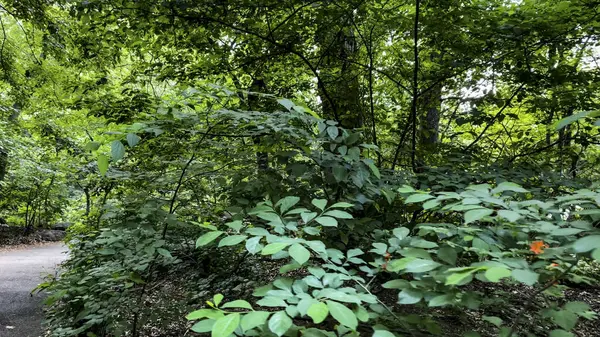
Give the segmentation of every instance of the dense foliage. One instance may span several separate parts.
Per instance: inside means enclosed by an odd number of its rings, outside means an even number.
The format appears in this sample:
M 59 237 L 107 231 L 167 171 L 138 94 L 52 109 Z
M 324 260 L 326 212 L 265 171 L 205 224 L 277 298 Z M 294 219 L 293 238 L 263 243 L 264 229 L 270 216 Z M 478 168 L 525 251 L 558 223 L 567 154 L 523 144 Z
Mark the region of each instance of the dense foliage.
M 0 88 L 0 217 L 30 231 L 63 219 L 74 223 L 67 236 L 71 254 L 59 279 L 51 278 L 39 287 L 53 292 L 47 300 L 49 336 L 172 336 L 200 333 L 222 336 L 361 336 L 575 336 L 581 321 L 596 319 L 588 302 L 566 300 L 569 288 L 597 285 L 600 256 L 600 132 L 599 3 L 594 0 L 490 0 L 290 1 L 92 0 L 9 0 L 1 4 Z M 259 270 L 247 296 L 225 286 L 217 292 L 208 284 L 252 271 Z M 526 289 L 518 310 L 511 310 L 510 289 Z M 449 330 L 442 323 L 450 317 L 464 322 Z M 477 313 L 479 324 L 464 319 L 468 313 Z M 185 288 L 181 299 L 175 298 L 178 288 Z

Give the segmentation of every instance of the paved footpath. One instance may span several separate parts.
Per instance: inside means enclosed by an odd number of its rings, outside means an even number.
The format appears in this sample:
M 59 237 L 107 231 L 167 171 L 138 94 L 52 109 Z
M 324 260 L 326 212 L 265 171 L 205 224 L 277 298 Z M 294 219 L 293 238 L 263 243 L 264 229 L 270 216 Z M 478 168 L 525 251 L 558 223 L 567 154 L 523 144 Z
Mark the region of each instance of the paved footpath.
M 0 249 L 0 337 L 39 337 L 42 332 L 41 324 L 43 319 L 42 306 L 43 297 L 47 294 L 39 293 L 31 296 L 31 290 L 41 283 L 44 276 L 50 273 L 54 274 L 58 264 L 66 258 L 66 247 L 59 243 L 34 246 L 24 246 L 16 248 Z

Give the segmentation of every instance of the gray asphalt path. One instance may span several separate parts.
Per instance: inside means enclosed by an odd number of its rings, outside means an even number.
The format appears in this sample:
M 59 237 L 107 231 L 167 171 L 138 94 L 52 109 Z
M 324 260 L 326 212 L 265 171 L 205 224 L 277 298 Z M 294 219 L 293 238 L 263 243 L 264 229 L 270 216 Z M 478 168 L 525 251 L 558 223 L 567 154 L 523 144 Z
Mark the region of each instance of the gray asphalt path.
M 41 283 L 44 276 L 50 273 L 54 274 L 57 265 L 67 257 L 66 253 L 67 249 L 64 245 L 58 243 L 38 246 L 27 246 L 4 251 L 0 250 L 0 337 L 38 337 L 42 334 L 41 323 L 43 319 L 42 308 L 42 302 L 45 294 L 41 293 L 30 296 L 31 290 Z

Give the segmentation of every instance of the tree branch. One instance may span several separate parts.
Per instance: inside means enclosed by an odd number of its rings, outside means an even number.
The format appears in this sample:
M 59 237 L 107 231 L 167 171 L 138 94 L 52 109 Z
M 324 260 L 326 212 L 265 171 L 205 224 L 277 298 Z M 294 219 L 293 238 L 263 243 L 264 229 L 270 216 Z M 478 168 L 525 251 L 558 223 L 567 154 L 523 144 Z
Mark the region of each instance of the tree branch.
M 485 133 L 502 113 L 510 104 L 512 101 L 525 85 L 525 83 L 522 83 L 513 93 L 510 98 L 506 101 L 502 108 L 496 113 L 490 122 L 488 122 L 482 131 L 476 138 L 476 139 L 467 146 L 463 151 L 467 151 L 481 139 Z

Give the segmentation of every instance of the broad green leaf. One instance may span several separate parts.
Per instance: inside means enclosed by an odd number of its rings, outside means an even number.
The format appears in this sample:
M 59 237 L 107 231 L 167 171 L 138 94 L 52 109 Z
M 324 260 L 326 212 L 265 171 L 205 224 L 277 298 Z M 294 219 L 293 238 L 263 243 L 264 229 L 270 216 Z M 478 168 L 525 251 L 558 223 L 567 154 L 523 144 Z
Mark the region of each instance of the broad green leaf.
M 534 285 L 538 280 L 539 276 L 540 275 L 532 271 L 525 269 L 514 269 L 512 272 L 512 276 L 515 280 L 530 286 Z
M 312 318 L 314 323 L 318 324 L 324 321 L 328 315 L 329 311 L 328 307 L 325 303 L 321 302 L 316 302 L 318 303 L 314 303 L 308 308 L 307 313 L 307 315 Z
M 412 261 L 416 259 L 417 258 L 411 257 L 407 257 L 405 258 L 390 260 L 387 266 L 387 270 L 391 272 L 396 272 L 405 269 L 408 264 Z
M 402 289 L 410 287 L 410 282 L 406 280 L 400 279 L 395 279 L 397 280 L 392 280 L 388 281 L 383 284 L 382 285 L 383 288 L 390 289 Z
M 288 251 L 289 255 L 297 262 L 301 265 L 307 262 L 310 258 L 310 252 L 303 245 L 296 243 L 291 246 Z
M 491 190 L 491 194 L 496 194 L 501 193 L 505 191 L 509 191 L 521 193 L 525 193 L 529 191 L 525 189 L 519 185 L 515 183 L 509 182 L 502 182 L 495 188 Z
M 353 207 L 353 204 L 345 202 L 339 202 L 330 206 L 329 208 L 349 208 Z
M 241 322 L 241 326 L 244 331 L 247 331 L 254 328 L 262 325 L 266 323 L 268 318 L 271 313 L 264 311 L 253 311 L 243 316 Z
M 245 246 L 248 252 L 252 254 L 255 254 L 259 252 L 263 249 L 263 245 L 259 241 L 263 238 L 260 236 L 256 237 L 254 237 L 247 240 Z
M 493 267 L 487 270 L 486 270 L 485 274 L 484 274 L 487 279 L 492 282 L 497 282 L 501 279 L 503 278 L 510 277 L 512 272 L 508 269 L 500 267 Z
M 358 323 L 357 318 L 353 311 L 344 305 L 340 303 L 333 301 L 326 301 L 331 316 L 335 319 L 341 324 L 353 330 L 356 330 Z
M 235 221 L 229 222 L 225 224 L 228 227 L 236 231 L 237 232 L 239 232 L 243 226 L 243 222 L 241 220 L 237 220 Z
M 345 180 L 348 174 L 348 172 L 346 168 L 340 165 L 337 165 L 333 167 L 333 174 L 335 179 L 337 183 L 341 182 Z
M 256 302 L 259 305 L 265 307 L 286 307 L 287 305 L 283 298 L 271 296 L 267 296 Z M 270 290 L 269 293 L 271 292 Z
M 485 316 L 485 315 L 481 317 L 483 320 L 488 322 L 498 327 L 502 325 L 503 321 L 501 318 L 494 316 Z
M 172 258 L 173 257 L 169 251 L 163 248 L 159 248 L 155 251 L 157 251 L 157 253 L 164 257 L 168 258 Z
M 279 99 L 277 99 L 277 102 L 283 106 L 289 111 L 292 111 L 292 109 L 295 105 L 291 100 L 283 98 Z
M 551 233 L 552 236 L 564 236 L 575 235 L 580 233 L 584 231 L 582 229 L 572 228 L 566 227 L 568 228 L 559 228 L 555 230 L 554 229 Z
M 245 235 L 232 235 L 224 238 L 219 241 L 218 247 L 231 246 L 237 245 L 238 244 L 245 240 L 248 237 Z
M 600 235 L 589 235 L 591 236 L 586 236 L 579 239 L 573 243 L 573 249 L 578 253 L 583 253 L 596 249 L 600 248 Z
M 454 273 L 448 276 L 445 283 L 447 285 L 461 285 L 470 278 L 472 279 L 472 274 L 477 271 L 477 269 L 474 269 L 463 272 Z
M 266 236 L 270 234 L 269 231 L 263 228 L 259 227 L 250 227 L 252 228 L 248 228 L 244 231 L 248 234 L 250 234 L 256 236 Z
M 135 134 L 131 133 L 128 133 L 126 137 L 129 147 L 133 147 L 137 145 L 139 143 L 140 139 L 140 137 Z
M 395 228 L 393 231 L 394 236 L 396 236 L 399 240 L 403 240 L 405 238 L 410 234 L 410 230 L 408 228 L 404 227 L 398 227 L 400 228 Z
M 437 253 L 438 259 L 439 259 L 452 265 L 456 265 L 457 255 L 457 253 L 455 249 L 451 247 L 447 246 L 442 246 L 444 247 L 440 247 Z
M 216 239 L 221 235 L 225 233 L 224 232 L 218 231 L 212 231 L 206 233 L 198 238 L 196 242 L 196 248 L 207 245 Z
M 119 160 L 124 157 L 125 152 L 125 148 L 121 141 L 120 140 L 116 140 L 111 143 L 111 156 L 114 162 L 118 161 Z
M 420 273 L 430 271 L 434 269 L 435 269 L 441 265 L 440 263 L 431 260 L 421 259 L 418 258 L 413 260 L 406 264 L 405 271 L 413 273 Z
M 399 293 L 398 298 L 398 303 L 401 304 L 413 304 L 417 303 L 421 301 L 423 295 L 420 291 L 413 289 L 404 289 Z
M 284 243 L 278 242 L 280 243 L 271 243 L 264 247 L 261 252 L 262 255 L 272 255 L 282 250 L 291 244 L 287 243 Z
M 417 248 L 421 248 L 428 249 L 438 247 L 437 243 L 419 238 L 415 237 L 411 239 L 410 246 Z
M 233 313 L 219 319 L 214 323 L 213 329 L 211 333 L 211 337 L 229 337 L 237 328 L 240 322 L 240 313 Z
M 417 194 L 413 194 L 406 198 L 405 201 L 406 204 L 412 203 L 416 203 L 420 202 L 434 198 L 434 196 L 427 194 L 423 193 L 419 193 Z
M 96 251 L 101 255 L 112 255 L 116 254 L 116 250 L 115 249 L 107 248 L 103 248 Z
M 102 154 L 98 155 L 97 163 L 100 174 L 104 176 L 106 173 L 108 169 L 109 164 L 108 157 Z
M 87 151 L 94 151 L 98 150 L 101 145 L 99 142 L 92 141 L 92 142 L 87 143 L 85 147 L 83 148 Z
M 316 212 L 306 212 L 300 214 L 303 221 L 306 225 L 308 223 L 318 215 Z
M 565 330 L 572 330 L 576 326 L 579 319 L 577 314 L 570 311 L 565 310 L 561 310 L 556 312 L 552 316 L 554 321 L 557 325 Z
M 498 210 L 498 215 L 503 218 L 509 221 L 514 223 L 522 217 L 520 213 L 510 210 L 500 210 L 499 212 Z
M 313 205 L 322 211 L 324 210 L 327 204 L 327 200 L 323 199 L 313 199 L 311 202 Z
M 323 285 L 321 281 L 316 277 L 312 275 L 308 275 L 310 276 L 306 276 L 303 280 L 307 283 L 306 284 L 314 288 L 323 288 Z
M 440 205 L 440 201 L 439 201 L 436 199 L 433 199 L 426 201 L 422 206 L 424 210 L 428 210 L 436 207 Z
M 271 284 L 267 284 L 256 288 L 253 292 L 253 296 L 258 297 L 264 297 L 269 291 L 273 289 L 273 285 Z
M 224 295 L 220 294 L 217 294 L 213 296 L 213 301 L 214 305 L 218 307 L 224 298 Z
M 592 310 L 589 304 L 579 301 L 571 301 L 573 302 L 568 302 L 564 305 L 564 309 L 574 313 L 581 313 Z
M 368 162 L 367 165 L 373 173 L 374 176 L 379 179 L 381 178 L 380 172 L 378 168 L 377 168 L 373 162 Z
M 484 208 L 478 208 L 476 209 L 470 210 L 466 212 L 464 216 L 465 221 L 465 225 L 466 224 L 480 220 L 485 217 L 491 215 L 494 211 L 490 209 Z
M 197 322 L 190 329 L 195 332 L 199 333 L 203 333 L 210 332 L 215 324 L 215 320 L 213 319 L 208 319 Z
M 396 192 L 403 193 L 411 193 L 415 192 L 415 189 L 410 186 L 406 185 L 404 185 L 396 190 L 398 191 Z
M 364 253 L 361 249 L 357 248 L 352 248 L 354 249 L 349 249 L 347 252 L 347 257 L 350 258 L 362 255 Z
M 347 212 L 339 210 L 331 210 L 326 212 L 325 211 L 324 215 L 329 216 L 336 218 L 343 219 L 351 219 L 353 218 L 351 214 Z
M 554 124 L 554 128 L 555 130 L 559 130 L 588 116 L 595 116 L 597 112 L 598 111 L 583 111 L 564 118 L 558 121 Z
M 574 337 L 576 336 L 572 333 L 561 329 L 555 329 L 550 332 L 549 337 Z
M 283 311 L 280 311 L 276 313 L 269 319 L 268 324 L 269 329 L 274 333 L 279 336 L 281 336 L 286 333 L 293 323 L 290 317 Z
M 410 257 L 419 258 L 427 260 L 432 260 L 430 253 L 427 250 L 419 248 L 404 248 L 406 249 L 402 249 L 398 252 L 405 257 Z
M 592 255 L 592 259 L 593 257 L 596 261 L 600 262 L 600 248 L 596 248 L 593 252 Z
M 244 300 L 234 300 L 236 301 L 229 302 L 222 305 L 221 308 L 243 308 L 252 310 L 253 309 L 250 303 Z
M 195 320 L 205 318 L 215 319 L 215 320 L 223 317 L 224 315 L 222 312 L 214 309 L 202 309 L 191 312 L 186 317 L 187 320 Z
M 279 224 L 279 225 L 283 224 L 283 223 L 279 215 L 273 212 L 260 212 L 256 214 L 258 217 L 262 219 L 271 222 L 269 223 Z
M 374 337 L 396 337 L 394 334 L 388 331 L 384 330 L 375 330 L 373 335 L 371 336 Z
M 289 196 L 280 200 L 276 203 L 275 207 L 279 207 L 280 211 L 281 214 L 285 214 L 287 210 L 288 210 L 295 205 L 300 201 L 300 198 L 295 196 Z
M 444 295 L 439 295 L 431 299 L 428 304 L 429 307 L 437 307 L 446 305 L 451 304 L 453 303 L 454 297 L 452 294 L 442 294 Z
M 329 227 L 337 227 L 338 223 L 336 219 L 331 217 L 325 216 L 320 216 L 315 219 L 315 221 L 324 226 Z
M 334 140 L 338 137 L 339 133 L 339 129 L 335 126 L 328 126 L 326 130 L 327 132 L 327 133 L 332 140 Z

